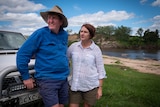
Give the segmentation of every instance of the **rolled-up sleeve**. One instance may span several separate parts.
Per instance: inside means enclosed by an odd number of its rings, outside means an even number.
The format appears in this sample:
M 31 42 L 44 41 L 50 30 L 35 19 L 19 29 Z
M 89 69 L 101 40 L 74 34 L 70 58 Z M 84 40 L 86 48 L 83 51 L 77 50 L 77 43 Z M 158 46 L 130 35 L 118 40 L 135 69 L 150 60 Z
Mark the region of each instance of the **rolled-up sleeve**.
M 101 50 L 97 47 L 95 50 L 96 56 L 96 61 L 97 71 L 99 75 L 99 79 L 107 78 L 106 73 L 104 66 L 103 58 Z

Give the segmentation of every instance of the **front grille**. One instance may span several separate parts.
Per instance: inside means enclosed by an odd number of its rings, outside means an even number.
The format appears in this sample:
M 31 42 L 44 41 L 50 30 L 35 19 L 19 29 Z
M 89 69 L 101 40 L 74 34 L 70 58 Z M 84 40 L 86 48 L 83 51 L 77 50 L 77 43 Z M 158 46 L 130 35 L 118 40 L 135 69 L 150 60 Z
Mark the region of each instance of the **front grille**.
M 4 78 L 3 83 L 2 90 L 9 90 L 7 91 L 16 90 L 17 91 L 26 89 L 27 88 L 23 85 L 23 81 L 21 76 L 19 75 L 17 76 L 11 76 L 13 77 L 10 76 L 6 78 Z M 34 76 L 34 74 L 31 74 L 32 79 Z
M 3 90 L 7 89 L 9 86 L 9 84 L 13 84 L 17 82 L 16 81 L 14 77 L 10 77 L 12 78 L 6 78 L 3 80 L 3 84 L 2 89 Z

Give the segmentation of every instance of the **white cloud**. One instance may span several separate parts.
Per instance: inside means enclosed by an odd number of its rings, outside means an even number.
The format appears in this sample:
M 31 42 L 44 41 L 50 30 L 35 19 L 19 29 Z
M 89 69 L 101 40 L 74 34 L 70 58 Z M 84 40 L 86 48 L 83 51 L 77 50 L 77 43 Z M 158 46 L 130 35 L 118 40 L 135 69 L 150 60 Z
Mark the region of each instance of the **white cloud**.
M 30 1 L 26 0 L 0 0 L 0 6 L 1 4 L 0 9 L 1 14 L 3 11 L 4 13 L 9 12 L 19 13 L 20 12 L 24 13 L 25 12 L 30 12 L 37 11 L 41 9 L 46 9 L 44 8 L 46 7 L 41 4 L 36 4 Z
M 150 31 L 155 31 L 157 29 L 159 32 L 160 35 L 160 15 L 156 15 L 158 16 L 154 16 L 152 19 L 144 20 L 134 23 L 135 24 L 140 24 L 150 22 L 152 22 L 152 25 L 149 26 L 144 28 L 143 26 L 143 29 L 144 31 L 148 29 L 152 30 Z M 137 33 L 135 32 L 140 28 L 138 27 L 133 27 L 132 30 L 133 30 L 133 34 Z
M 139 20 L 141 21 L 133 22 L 133 24 L 141 24 L 146 23 L 150 20 Z
M 0 29 L 6 30 L 4 29 L 9 29 L 13 31 L 19 31 L 25 35 L 29 35 L 36 29 L 41 27 L 45 25 L 45 23 L 41 17 L 36 13 L 33 13 L 32 11 L 28 12 L 29 10 L 25 8 L 23 11 L 19 8 L 15 9 L 13 7 L 17 5 L 15 3 L 14 6 L 7 5 L 4 5 L 4 2 L 0 2 L 2 5 L 3 3 L 3 7 L 0 7 L 0 10 L 2 10 L 1 14 L 0 21 L 4 22 L 8 22 L 11 23 L 7 26 L 2 25 L 1 24 Z M 120 21 L 129 19 L 135 16 L 134 15 L 133 13 L 128 13 L 125 11 L 119 11 L 113 10 L 111 11 L 106 13 L 102 11 L 97 12 L 92 14 L 80 14 L 82 15 L 72 17 L 68 19 L 69 23 L 69 27 L 68 28 L 82 25 L 82 24 L 87 22 L 93 24 L 95 27 L 100 26 L 105 26 L 110 25 L 117 26 L 112 22 L 116 21 Z M 25 4 L 26 8 L 28 3 L 29 6 L 27 7 L 35 7 L 40 5 L 40 4 L 38 5 L 28 1 L 24 0 L 21 1 L 26 2 Z M 19 7 L 22 7 L 24 3 L 18 3 Z M 43 9 L 44 6 L 40 7 L 42 8 L 37 8 L 38 10 Z M 14 1 L 16 0 L 12 0 L 12 2 Z M 5 7 L 7 8 L 4 8 Z
M 151 30 L 155 30 L 155 29 L 159 30 L 160 33 L 160 15 L 156 15 L 158 16 L 153 17 L 152 22 L 153 20 L 153 24 L 149 27 Z
M 24 0 L 0 0 L 0 17 L 1 15 L 0 20 L 2 22 L 6 22 L 10 24 L 6 25 L 0 25 L 0 29 L 3 30 L 19 31 L 25 35 L 29 35 L 36 29 L 40 27 L 45 25 L 45 23 L 41 17 L 36 13 L 33 13 L 45 8 L 46 7 L 41 4 L 36 4 L 30 1 Z
M 147 2 L 147 0 L 140 0 L 140 3 L 143 4 Z
M 115 21 L 120 21 L 129 19 L 134 17 L 134 14 L 132 13 L 128 13 L 125 11 L 119 11 L 113 10 L 111 11 L 106 13 L 102 11 L 96 12 L 98 13 L 88 14 L 84 14 L 77 16 L 72 17 L 68 19 L 69 23 L 69 26 L 79 26 L 83 24 L 84 23 L 90 23 L 94 25 L 94 26 L 107 25 L 115 25 L 111 23 Z
M 132 34 L 130 35 L 135 36 L 137 36 L 137 34 L 136 34 L 138 29 L 140 28 L 138 27 L 133 27 L 132 30 Z
M 81 9 L 79 6 L 75 5 L 72 7 L 76 10 L 80 11 Z
M 160 35 L 160 15 L 156 15 L 158 16 L 154 16 L 153 18 L 147 20 L 143 20 L 133 23 L 136 24 L 143 24 L 144 22 L 144 24 L 149 22 L 153 22 L 152 23 L 151 25 L 147 27 L 143 27 L 143 29 L 144 31 L 148 29 L 152 30 L 150 31 L 155 31 L 157 29 L 159 32 Z M 137 33 L 135 32 L 141 27 L 133 27 L 132 30 L 133 30 L 133 34 Z
M 160 8 L 160 0 L 157 0 L 153 2 L 152 5 L 153 6 L 159 6 Z
M 38 28 L 42 27 L 46 25 L 47 25 L 39 15 L 39 11 L 46 8 L 44 5 L 40 4 L 36 4 L 33 2 L 26 0 L 0 0 L 0 22 L 1 22 L 0 26 L 0 30 L 5 30 L 18 31 L 24 34 L 25 35 L 29 35 Z M 91 13 L 81 14 L 82 15 L 72 17 L 68 19 L 69 25 L 66 29 L 70 28 L 74 30 L 74 28 L 78 28 L 77 32 L 78 31 L 80 26 L 83 24 L 88 22 L 89 23 L 93 24 L 95 27 L 100 26 L 106 26 L 110 25 L 117 26 L 115 23 L 130 19 L 135 17 L 136 16 L 132 13 L 129 13 L 125 11 L 110 10 L 109 12 L 99 11 L 95 13 Z M 153 22 L 152 26 L 149 27 L 153 29 L 158 29 L 160 32 L 160 23 L 159 21 L 160 19 L 158 15 L 154 17 L 152 21 Z M 82 10 L 77 6 L 76 6 L 73 8 L 80 10 Z M 156 2 L 156 6 L 160 0 L 157 0 Z M 142 0 L 140 1 L 146 2 L 146 0 Z

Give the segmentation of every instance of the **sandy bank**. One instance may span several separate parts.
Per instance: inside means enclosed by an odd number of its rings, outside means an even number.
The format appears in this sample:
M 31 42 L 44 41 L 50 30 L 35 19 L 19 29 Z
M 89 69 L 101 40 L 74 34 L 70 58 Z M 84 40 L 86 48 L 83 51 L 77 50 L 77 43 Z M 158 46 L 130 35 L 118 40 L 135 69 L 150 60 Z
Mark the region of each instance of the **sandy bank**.
M 143 60 L 137 60 L 124 58 L 114 57 L 105 55 L 103 56 L 104 58 L 104 63 L 107 64 L 113 64 L 125 66 L 138 70 L 139 72 L 150 73 L 156 74 L 160 75 L 160 61 L 150 60 L 151 59 Z

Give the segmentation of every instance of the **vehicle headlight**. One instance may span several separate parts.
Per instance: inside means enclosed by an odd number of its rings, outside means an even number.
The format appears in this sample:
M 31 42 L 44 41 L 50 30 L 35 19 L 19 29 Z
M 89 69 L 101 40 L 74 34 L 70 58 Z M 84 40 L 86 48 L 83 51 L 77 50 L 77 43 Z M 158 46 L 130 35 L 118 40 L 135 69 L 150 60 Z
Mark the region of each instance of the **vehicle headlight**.
M 9 91 L 12 92 L 21 90 L 26 89 L 26 86 L 23 84 L 16 84 L 14 85 L 13 85 L 9 87 Z

